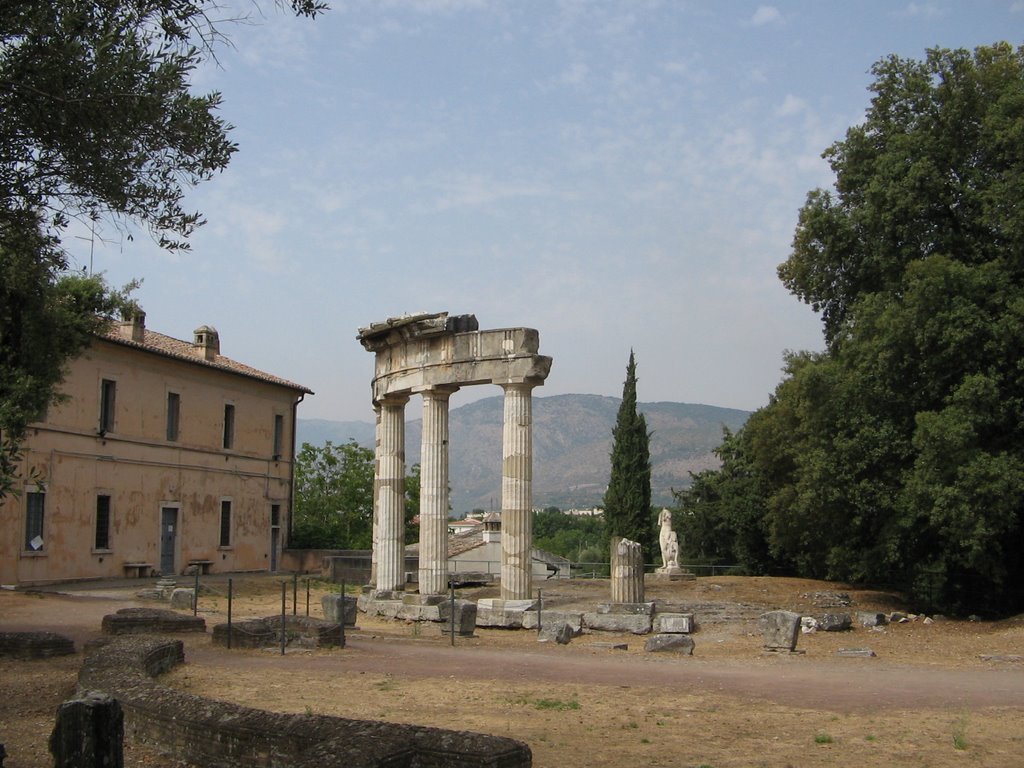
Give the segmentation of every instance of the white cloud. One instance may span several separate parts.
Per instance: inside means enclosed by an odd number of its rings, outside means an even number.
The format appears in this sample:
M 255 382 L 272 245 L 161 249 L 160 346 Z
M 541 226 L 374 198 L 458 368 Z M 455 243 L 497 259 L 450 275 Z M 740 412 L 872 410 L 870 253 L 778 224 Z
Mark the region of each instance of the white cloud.
M 807 107 L 806 101 L 792 94 L 787 94 L 784 99 L 782 104 L 776 108 L 775 113 L 776 117 L 787 117 L 796 115 L 805 111 Z
M 749 23 L 754 26 L 763 26 L 771 23 L 780 22 L 782 18 L 780 11 L 774 6 L 759 6 L 751 18 Z
M 1015 13 L 1024 12 L 1024 0 L 1018 0 L 1012 4 L 1010 8 L 1011 13 Z
M 911 2 L 901 11 L 897 15 L 910 18 L 924 18 L 935 19 L 940 18 L 946 15 L 946 11 L 931 3 L 926 2 L 924 3 Z

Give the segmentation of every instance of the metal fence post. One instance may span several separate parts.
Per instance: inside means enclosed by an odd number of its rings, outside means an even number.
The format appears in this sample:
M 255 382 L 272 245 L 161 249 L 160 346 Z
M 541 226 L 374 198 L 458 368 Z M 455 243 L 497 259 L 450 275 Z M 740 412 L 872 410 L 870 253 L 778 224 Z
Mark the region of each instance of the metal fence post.
M 537 623 L 537 629 L 538 635 L 541 631 L 542 627 L 542 613 L 543 607 L 542 590 L 538 588 L 538 600 Z
M 199 576 L 200 568 L 197 564 L 195 567 L 195 581 L 193 603 L 193 615 L 196 616 L 198 608 L 199 586 Z
M 340 642 L 340 648 L 346 648 L 345 622 L 346 615 L 345 594 L 345 582 L 343 578 L 341 582 L 339 608 Z
M 287 585 L 286 582 L 281 582 L 281 655 L 285 655 L 286 637 L 286 589 Z
M 306 616 L 308 617 L 310 614 L 310 579 L 306 578 Z
M 449 583 L 450 587 L 450 643 L 453 648 L 455 644 L 455 624 L 456 620 L 455 611 L 455 583 L 454 579 L 450 579 Z
M 293 574 L 293 599 L 292 603 L 293 607 L 293 615 L 297 615 L 297 582 L 298 576 L 297 572 Z
M 233 597 L 232 592 L 233 581 L 230 577 L 228 580 L 227 611 L 227 623 L 228 627 L 227 648 L 231 650 L 232 644 L 232 601 Z

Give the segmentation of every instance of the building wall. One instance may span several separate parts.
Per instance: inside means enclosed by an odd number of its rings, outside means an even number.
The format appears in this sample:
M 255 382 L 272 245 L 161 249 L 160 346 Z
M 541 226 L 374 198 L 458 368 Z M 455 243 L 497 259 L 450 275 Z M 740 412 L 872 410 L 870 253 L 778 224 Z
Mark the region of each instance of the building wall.
M 34 583 L 73 579 L 124 576 L 124 563 L 146 563 L 161 569 L 161 510 L 178 510 L 167 543 L 173 545 L 173 572 L 182 573 L 193 559 L 210 560 L 210 572 L 266 570 L 279 560 L 288 527 L 295 403 L 301 394 L 294 389 L 97 338 L 89 350 L 71 363 L 62 389 L 68 399 L 50 409 L 44 420 L 30 427 L 21 474 L 25 494 L 0 501 L 0 583 Z M 28 493 L 39 486 L 45 491 L 43 545 L 37 553 L 25 545 Z M 97 495 L 110 496 L 109 546 L 96 549 Z M 116 382 L 113 429 L 101 432 L 100 405 L 104 379 Z M 171 391 L 181 398 L 178 440 L 167 440 L 168 395 Z M 234 442 L 230 450 L 222 447 L 226 403 L 235 406 Z M 229 542 L 221 546 L 221 514 L 223 501 L 230 502 Z M 275 415 L 282 416 L 281 454 L 274 458 Z M 279 505 L 276 552 L 272 550 L 271 506 Z

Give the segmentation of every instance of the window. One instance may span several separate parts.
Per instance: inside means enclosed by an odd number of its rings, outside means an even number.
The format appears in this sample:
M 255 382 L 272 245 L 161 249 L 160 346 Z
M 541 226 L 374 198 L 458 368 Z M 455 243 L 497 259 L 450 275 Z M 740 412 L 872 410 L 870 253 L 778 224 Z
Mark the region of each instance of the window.
M 167 392 L 167 412 L 166 439 L 171 442 L 177 441 L 179 436 L 180 397 L 179 393 Z
M 110 525 L 111 497 L 108 495 L 101 494 L 97 495 L 96 508 L 94 550 L 105 550 L 109 549 L 110 540 L 109 536 L 110 532 Z
M 114 380 L 103 379 L 101 383 L 101 392 L 100 415 L 99 431 L 101 435 L 105 433 L 114 431 L 115 421 L 116 383 Z
M 43 549 L 44 545 L 43 533 L 44 527 L 45 493 L 40 491 L 26 493 L 25 551 L 39 551 Z
M 271 504 L 271 527 L 280 527 L 280 511 L 281 505 L 277 504 Z
M 231 543 L 231 500 L 221 500 L 220 536 L 219 547 L 228 547 Z
M 273 448 L 272 454 L 275 460 L 279 458 L 282 454 L 282 450 L 284 426 L 284 417 L 280 414 L 275 414 L 274 419 Z
M 234 440 L 234 430 L 235 408 L 234 404 L 225 404 L 224 411 L 223 434 L 223 449 L 232 449 Z

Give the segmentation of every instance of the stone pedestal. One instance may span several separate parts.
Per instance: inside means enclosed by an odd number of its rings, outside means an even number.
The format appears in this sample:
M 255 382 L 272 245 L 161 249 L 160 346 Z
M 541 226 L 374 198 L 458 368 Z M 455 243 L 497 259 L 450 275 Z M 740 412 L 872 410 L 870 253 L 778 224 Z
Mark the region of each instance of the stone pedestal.
M 696 576 L 691 572 L 676 565 L 671 565 L 658 568 L 653 575 L 656 580 L 663 581 L 674 581 L 695 580 Z
M 641 544 L 621 537 L 611 542 L 611 600 L 616 603 L 644 603 L 644 577 Z

